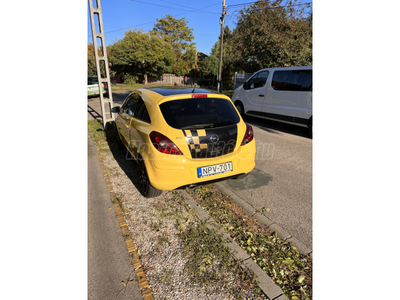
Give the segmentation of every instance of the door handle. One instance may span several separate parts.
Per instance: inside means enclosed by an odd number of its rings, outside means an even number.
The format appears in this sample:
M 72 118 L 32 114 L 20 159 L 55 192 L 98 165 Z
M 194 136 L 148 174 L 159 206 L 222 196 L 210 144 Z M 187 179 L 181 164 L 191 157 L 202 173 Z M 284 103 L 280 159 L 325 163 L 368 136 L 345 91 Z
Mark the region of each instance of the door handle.
M 264 95 L 260 94 L 261 95 L 257 95 L 260 97 L 264 97 Z

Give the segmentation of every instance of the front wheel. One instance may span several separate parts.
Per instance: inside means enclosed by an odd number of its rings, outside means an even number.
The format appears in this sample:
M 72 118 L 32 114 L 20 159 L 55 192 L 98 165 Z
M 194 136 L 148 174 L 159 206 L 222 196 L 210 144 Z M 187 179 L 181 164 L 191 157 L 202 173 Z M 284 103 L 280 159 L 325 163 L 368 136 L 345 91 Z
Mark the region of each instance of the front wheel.
M 144 197 L 149 198 L 151 198 L 159 196 L 162 194 L 162 191 L 157 189 L 152 186 L 149 180 L 148 175 L 143 159 L 141 157 L 138 159 L 139 165 L 139 173 L 140 171 L 139 179 L 140 191 Z

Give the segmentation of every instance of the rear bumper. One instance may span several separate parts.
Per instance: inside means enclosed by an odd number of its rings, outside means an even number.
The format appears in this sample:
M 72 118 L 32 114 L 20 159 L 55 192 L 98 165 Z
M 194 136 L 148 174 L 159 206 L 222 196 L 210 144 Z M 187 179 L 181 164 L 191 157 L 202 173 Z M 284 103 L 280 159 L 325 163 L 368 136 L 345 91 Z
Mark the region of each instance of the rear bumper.
M 194 184 L 203 184 L 212 181 L 219 181 L 249 173 L 255 166 L 255 143 L 254 139 L 251 143 L 239 147 L 238 150 L 230 154 L 215 158 L 199 159 L 188 159 L 182 156 L 170 155 L 163 154 L 157 158 L 151 159 L 145 159 L 146 167 L 151 185 L 160 190 L 173 190 L 182 187 Z M 232 162 L 233 170 L 229 172 L 199 178 L 197 168 L 223 163 Z

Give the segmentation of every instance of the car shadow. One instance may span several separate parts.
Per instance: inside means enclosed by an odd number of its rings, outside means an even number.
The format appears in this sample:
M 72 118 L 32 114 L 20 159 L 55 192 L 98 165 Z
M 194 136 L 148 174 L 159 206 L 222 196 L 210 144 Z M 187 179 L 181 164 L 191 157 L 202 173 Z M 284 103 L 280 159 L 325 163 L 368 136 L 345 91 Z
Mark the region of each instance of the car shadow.
M 129 178 L 138 191 L 141 191 L 139 181 L 139 169 L 138 165 L 134 159 L 130 155 L 126 149 L 121 150 L 117 142 L 117 133 L 112 123 L 108 123 L 104 131 L 108 145 L 113 157 L 127 177 Z M 98 121 L 103 126 L 103 122 L 101 113 L 100 104 L 90 104 L 90 101 L 88 104 L 88 112 L 92 118 Z M 114 106 L 121 105 L 127 96 L 131 92 L 125 91 L 121 92 L 113 93 L 113 98 Z M 92 100 L 100 100 L 100 98 Z
M 106 128 L 104 131 L 106 136 L 106 140 L 113 157 L 118 164 L 122 170 L 132 183 L 139 192 L 141 191 L 140 187 L 139 176 L 139 167 L 135 160 L 131 157 L 126 148 L 122 149 L 119 146 L 117 142 L 117 133 L 115 129 L 111 124 L 107 124 Z M 102 119 L 97 121 L 102 122 Z
M 244 121 L 250 124 L 258 127 L 263 130 L 273 134 L 277 134 L 286 133 L 312 139 L 309 135 L 308 128 L 303 127 L 280 122 L 276 121 L 259 118 L 246 115 L 243 117 Z

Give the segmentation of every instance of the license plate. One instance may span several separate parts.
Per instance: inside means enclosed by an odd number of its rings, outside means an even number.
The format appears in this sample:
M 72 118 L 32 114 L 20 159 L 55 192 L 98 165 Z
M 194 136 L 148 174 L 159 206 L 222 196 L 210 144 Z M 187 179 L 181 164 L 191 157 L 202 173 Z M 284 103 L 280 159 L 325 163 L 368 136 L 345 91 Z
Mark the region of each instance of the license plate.
M 98 87 L 89 87 L 89 90 L 98 90 Z
M 215 175 L 228 172 L 232 172 L 233 170 L 232 162 L 228 162 L 226 163 L 225 163 L 213 165 L 197 168 L 199 178 L 208 176 Z

